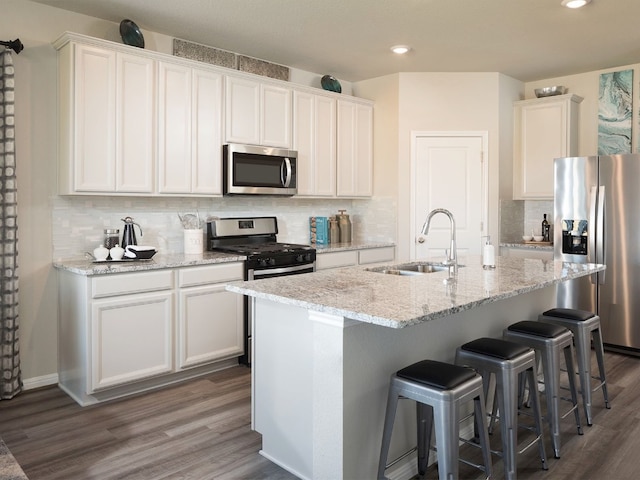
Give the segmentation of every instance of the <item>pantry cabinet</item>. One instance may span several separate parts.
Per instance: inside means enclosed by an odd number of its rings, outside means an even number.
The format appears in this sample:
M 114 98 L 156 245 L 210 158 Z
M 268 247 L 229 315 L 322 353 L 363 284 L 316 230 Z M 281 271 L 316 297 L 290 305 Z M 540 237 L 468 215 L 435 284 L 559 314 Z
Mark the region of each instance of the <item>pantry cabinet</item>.
M 222 194 L 222 75 L 215 72 L 162 61 L 159 65 L 159 95 L 158 99 L 159 119 L 158 192 L 162 194 Z
M 83 275 L 59 269 L 59 326 L 58 331 L 59 345 L 58 374 L 60 387 L 82 406 L 136 393 L 216 370 L 237 363 L 237 357 L 243 354 L 243 297 L 225 290 L 225 282 L 243 280 L 243 262 L 231 262 L 212 265 L 95 275 Z
M 532 199 L 547 200 L 554 198 L 554 173 L 553 168 L 554 158 L 578 155 L 578 107 L 583 98 L 572 94 L 562 95 L 514 102 L 514 184 L 513 199 Z
M 291 89 L 276 85 L 268 84 L 242 77 L 227 76 L 225 83 L 226 115 L 225 123 L 226 127 L 225 142 L 259 145 L 283 148 L 291 148 L 291 128 L 292 122 Z
M 59 181 L 61 194 L 120 193 L 147 194 L 153 192 L 153 176 L 155 156 L 155 61 L 144 56 L 110 50 L 90 45 L 67 43 L 59 52 L 59 110 L 60 114 L 59 125 L 61 136 L 59 145 L 60 169 Z
M 293 101 L 294 107 L 293 148 L 298 154 L 298 167 L 297 171 L 298 189 L 298 196 L 336 197 L 336 99 L 303 91 L 294 91 Z
M 373 147 L 373 110 L 371 106 L 348 100 L 338 100 L 337 105 L 337 196 L 346 197 L 368 197 L 372 195 Z

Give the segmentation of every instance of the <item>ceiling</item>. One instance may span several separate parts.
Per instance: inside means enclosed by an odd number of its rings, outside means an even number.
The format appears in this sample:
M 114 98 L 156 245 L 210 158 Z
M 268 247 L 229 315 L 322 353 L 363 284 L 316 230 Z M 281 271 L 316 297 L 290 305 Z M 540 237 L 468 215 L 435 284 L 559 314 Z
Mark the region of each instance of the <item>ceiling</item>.
M 640 0 L 596 0 L 577 11 L 562 7 L 559 0 L 137 0 L 33 0 L 40 3 L 116 22 L 128 17 L 138 24 L 143 33 L 148 30 L 319 74 L 330 74 L 338 78 L 353 82 L 399 72 L 500 72 L 525 82 L 640 63 Z M 413 47 L 408 55 L 398 56 L 390 52 L 390 46 L 406 43 Z

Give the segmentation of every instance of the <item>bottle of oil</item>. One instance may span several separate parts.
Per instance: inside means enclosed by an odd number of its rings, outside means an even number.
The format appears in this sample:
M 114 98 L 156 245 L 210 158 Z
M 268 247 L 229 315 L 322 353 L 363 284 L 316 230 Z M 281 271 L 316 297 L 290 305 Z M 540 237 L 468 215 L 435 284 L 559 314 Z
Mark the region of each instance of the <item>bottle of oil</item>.
M 542 231 L 543 241 L 546 242 L 550 242 L 550 225 L 548 221 L 547 220 L 547 214 L 544 214 L 544 217 L 542 223 Z

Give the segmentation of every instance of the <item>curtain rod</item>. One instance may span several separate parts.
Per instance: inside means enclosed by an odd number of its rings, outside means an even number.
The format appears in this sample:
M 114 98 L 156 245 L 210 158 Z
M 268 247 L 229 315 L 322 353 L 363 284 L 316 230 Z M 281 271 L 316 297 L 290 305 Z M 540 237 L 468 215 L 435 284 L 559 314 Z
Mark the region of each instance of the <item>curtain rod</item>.
M 16 40 L 8 41 L 0 41 L 0 45 L 3 45 L 15 51 L 16 54 L 18 54 L 24 49 L 24 45 L 22 43 L 19 39 L 14 39 Z

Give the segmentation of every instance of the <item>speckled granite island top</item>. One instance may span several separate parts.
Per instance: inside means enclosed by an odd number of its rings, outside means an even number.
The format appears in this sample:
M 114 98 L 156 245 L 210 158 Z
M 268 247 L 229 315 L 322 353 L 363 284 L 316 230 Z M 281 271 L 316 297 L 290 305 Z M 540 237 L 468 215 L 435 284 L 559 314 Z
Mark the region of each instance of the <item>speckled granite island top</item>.
M 568 263 L 564 262 L 504 257 L 497 257 L 497 267 L 492 270 L 483 270 L 480 257 L 469 257 L 459 260 L 463 267 L 459 268 L 455 281 L 445 283 L 449 273 L 445 271 L 413 276 L 390 275 L 372 271 L 362 267 L 350 267 L 302 275 L 282 277 L 230 284 L 227 290 L 280 303 L 341 316 L 355 320 L 393 328 L 402 328 L 477 307 L 481 305 L 522 294 L 604 270 L 605 265 Z

